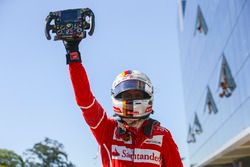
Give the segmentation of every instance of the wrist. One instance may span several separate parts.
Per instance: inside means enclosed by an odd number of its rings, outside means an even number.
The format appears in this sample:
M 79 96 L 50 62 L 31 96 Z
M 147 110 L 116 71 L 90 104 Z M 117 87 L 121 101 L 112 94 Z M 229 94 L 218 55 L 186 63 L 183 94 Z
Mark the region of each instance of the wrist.
M 70 64 L 74 62 L 82 62 L 81 59 L 81 55 L 79 51 L 67 51 L 66 58 L 66 64 Z
M 80 51 L 79 50 L 79 42 L 81 41 L 63 41 L 65 48 L 67 52 L 67 53 L 74 52 Z
M 66 47 L 66 52 L 69 53 L 75 52 L 79 52 L 79 50 L 78 46 L 73 46 L 75 47 L 69 46 L 71 47 Z

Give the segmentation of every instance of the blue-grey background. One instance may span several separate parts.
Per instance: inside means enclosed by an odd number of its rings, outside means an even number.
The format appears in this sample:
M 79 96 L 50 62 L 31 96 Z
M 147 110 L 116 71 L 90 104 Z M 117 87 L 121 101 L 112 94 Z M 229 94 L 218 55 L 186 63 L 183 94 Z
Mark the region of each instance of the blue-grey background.
M 202 161 L 212 154 L 218 149 L 237 135 L 242 131 L 250 126 L 250 114 L 249 110 L 250 106 L 250 79 L 249 75 L 250 67 L 250 62 L 249 58 L 250 52 L 249 46 L 250 42 L 250 25 L 249 21 L 250 1 L 246 0 L 218 0 L 208 1 L 194 0 L 192 1 L 187 1 L 185 14 L 183 22 L 183 30 L 179 33 L 181 50 L 181 64 L 183 75 L 184 87 L 185 107 L 188 119 L 187 124 L 193 124 L 194 118 L 194 112 L 197 112 L 199 118 L 203 129 L 203 133 L 196 136 L 196 142 L 189 144 L 190 158 L 191 164 L 196 164 Z M 232 74 L 236 82 L 237 87 L 230 98 L 220 98 L 219 79 L 222 57 L 223 53 L 224 54 L 231 69 Z M 208 32 L 206 36 L 203 32 L 194 34 L 197 15 L 197 6 L 200 6 L 208 27 Z M 209 86 L 217 106 L 218 110 L 217 114 L 209 114 L 204 111 L 207 86 Z

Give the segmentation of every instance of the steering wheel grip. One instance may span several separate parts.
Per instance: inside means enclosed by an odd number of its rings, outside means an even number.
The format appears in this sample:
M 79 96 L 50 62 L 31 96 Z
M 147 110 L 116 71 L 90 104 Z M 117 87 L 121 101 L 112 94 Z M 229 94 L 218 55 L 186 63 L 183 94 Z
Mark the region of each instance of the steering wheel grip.
M 55 18 L 51 16 L 53 15 L 49 15 L 46 17 L 45 24 L 46 24 L 45 29 L 45 35 L 48 40 L 52 39 L 51 38 L 51 36 L 49 32 L 49 31 L 54 29 L 54 26 L 50 24 L 52 20 L 53 19 Z
M 90 17 L 90 21 L 91 25 L 90 23 L 90 29 L 88 33 L 91 37 L 92 36 L 94 32 L 95 26 L 95 16 L 93 12 L 91 10 Z
M 86 17 L 89 17 L 90 19 L 90 25 L 89 23 L 90 27 L 88 33 L 91 37 L 92 36 L 94 32 L 95 26 L 95 16 L 91 9 L 87 8 L 85 8 L 83 12 L 83 19 L 84 17 L 86 21 Z

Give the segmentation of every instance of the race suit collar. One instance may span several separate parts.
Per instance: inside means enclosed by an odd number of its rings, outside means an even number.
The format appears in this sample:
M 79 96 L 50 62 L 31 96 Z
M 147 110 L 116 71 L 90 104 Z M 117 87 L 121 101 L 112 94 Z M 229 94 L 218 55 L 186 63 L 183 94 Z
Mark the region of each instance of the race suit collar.
M 122 136 L 126 134 L 128 132 L 129 132 L 136 136 L 138 133 L 142 133 L 143 131 L 143 134 L 149 138 L 152 137 L 152 130 L 154 125 L 159 125 L 161 124 L 157 121 L 153 119 L 149 118 L 150 119 L 145 120 L 139 129 L 137 129 L 133 127 L 128 126 L 126 122 L 122 120 L 123 119 L 118 120 L 118 132 L 117 130 L 118 134 L 117 135 L 121 137 Z

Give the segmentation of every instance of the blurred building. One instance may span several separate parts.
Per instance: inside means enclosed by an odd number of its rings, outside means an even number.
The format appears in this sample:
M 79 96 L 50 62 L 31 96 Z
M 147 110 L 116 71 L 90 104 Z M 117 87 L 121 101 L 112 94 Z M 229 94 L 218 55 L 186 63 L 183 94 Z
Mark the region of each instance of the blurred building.
M 250 167 L 250 67 L 250 0 L 179 0 L 179 34 L 181 63 L 183 78 L 184 94 L 188 128 L 187 141 L 189 148 L 189 152 L 190 166 L 197 167 Z

